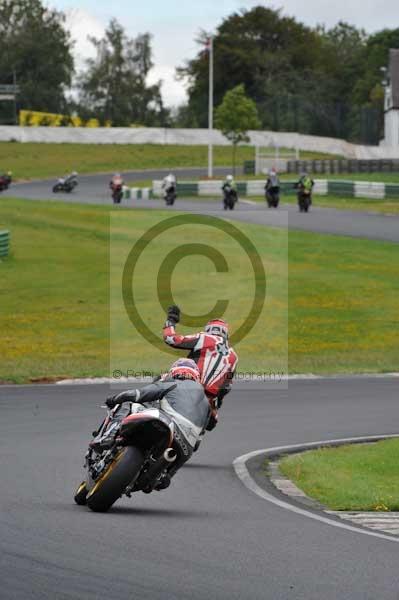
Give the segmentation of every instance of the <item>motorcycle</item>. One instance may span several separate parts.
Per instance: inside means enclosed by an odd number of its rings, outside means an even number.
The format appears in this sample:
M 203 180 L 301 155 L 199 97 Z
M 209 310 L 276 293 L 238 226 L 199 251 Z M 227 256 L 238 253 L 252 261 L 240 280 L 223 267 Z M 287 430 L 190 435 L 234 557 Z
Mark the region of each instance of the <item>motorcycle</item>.
M 57 183 L 53 186 L 53 193 L 63 192 L 70 193 L 77 187 L 78 183 L 77 178 L 74 174 L 65 178 L 62 178 L 58 179 Z
M 225 185 L 223 188 L 224 195 L 223 202 L 224 210 L 234 210 L 235 205 L 238 200 L 237 191 L 229 185 Z
M 107 411 L 107 416 L 97 431 L 93 432 L 94 440 L 90 443 L 85 458 L 86 479 L 77 487 L 73 500 L 79 505 L 85 505 L 94 512 L 106 512 L 123 494 L 128 497 L 137 492 L 151 493 L 168 468 L 177 458 L 174 442 L 175 425 L 173 420 L 163 409 L 132 402 L 130 413 L 120 421 L 115 422 L 114 416 L 120 405 Z M 101 437 L 115 427 L 117 433 L 109 444 L 101 444 Z M 169 387 L 163 395 L 169 392 Z
M 0 176 L 0 191 L 3 191 L 8 189 L 12 181 L 12 176 L 9 174 L 7 173 Z
M 312 194 L 310 189 L 307 189 L 302 186 L 298 189 L 297 196 L 299 211 L 302 212 L 308 212 L 310 207 L 312 203 Z
M 268 187 L 270 188 L 266 188 L 265 197 L 269 208 L 277 208 L 279 204 L 280 197 L 279 194 L 280 188 L 278 187 Z
M 114 204 L 120 204 L 123 197 L 123 185 L 122 183 L 120 184 L 115 184 L 111 186 L 112 195 L 112 199 Z
M 165 202 L 167 206 L 172 206 L 174 203 L 177 197 L 176 188 L 176 186 L 169 186 L 165 191 L 164 196 Z

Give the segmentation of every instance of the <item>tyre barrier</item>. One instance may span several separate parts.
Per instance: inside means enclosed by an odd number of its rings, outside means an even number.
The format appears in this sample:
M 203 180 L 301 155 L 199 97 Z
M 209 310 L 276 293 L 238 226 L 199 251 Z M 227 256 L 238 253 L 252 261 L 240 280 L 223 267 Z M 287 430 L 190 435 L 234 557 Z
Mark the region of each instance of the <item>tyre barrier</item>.
M 10 236 L 9 231 L 5 230 L 1 230 L 3 231 L 0 231 L 0 258 L 3 257 L 7 257 L 9 253 L 10 243 Z

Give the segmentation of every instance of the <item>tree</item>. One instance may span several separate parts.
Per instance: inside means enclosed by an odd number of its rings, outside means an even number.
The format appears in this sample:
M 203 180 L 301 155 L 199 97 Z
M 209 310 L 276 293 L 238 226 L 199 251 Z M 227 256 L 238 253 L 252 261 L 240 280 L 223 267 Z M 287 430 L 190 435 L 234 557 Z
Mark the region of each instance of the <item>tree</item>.
M 289 17 L 282 16 L 281 11 L 258 6 L 250 10 L 243 10 L 227 17 L 218 27 L 214 40 L 215 103 L 220 104 L 227 89 L 243 83 L 247 93 L 257 104 L 262 126 L 280 129 L 281 115 L 278 115 L 281 97 L 296 93 L 298 82 L 302 80 L 302 73 L 306 70 L 310 73 L 317 69 L 320 62 L 319 51 L 321 45 L 320 36 L 309 28 Z M 178 77 L 188 82 L 189 107 L 201 126 L 205 128 L 207 121 L 208 69 L 208 54 L 201 49 L 196 57 L 177 70 Z M 201 31 L 197 40 L 203 48 L 208 35 Z M 288 123 L 282 122 L 281 128 L 288 127 Z
M 157 118 L 161 125 L 167 118 L 167 112 L 163 105 L 160 89 L 161 82 L 151 86 L 147 85 L 146 80 L 149 72 L 153 65 L 152 60 L 151 39 L 148 33 L 140 35 L 135 38 L 129 38 L 117 20 L 112 19 L 106 31 L 103 39 L 90 38 L 97 51 L 97 57 L 86 61 L 88 70 L 81 75 L 79 83 L 81 97 L 79 102 L 94 116 L 104 122 L 108 120 L 115 126 L 129 126 L 133 124 L 152 124 Z
M 342 21 L 329 30 L 323 27 L 310 28 L 277 10 L 256 5 L 253 9 L 233 13 L 221 22 L 214 37 L 215 101 L 219 105 L 226 91 L 243 82 L 247 94 L 256 104 L 262 128 L 280 131 L 293 131 L 344 138 L 367 143 L 378 143 L 383 115 L 380 68 L 387 65 L 388 48 L 399 48 L 399 29 L 382 31 L 369 36 L 363 30 Z M 187 82 L 189 101 L 182 115 L 186 123 L 196 123 L 205 128 L 207 121 L 208 72 L 208 54 L 203 50 L 208 34 L 200 32 L 197 40 L 203 47 L 193 60 L 188 61 L 177 70 L 177 76 Z
M 0 0 L 0 83 L 12 83 L 14 71 L 20 90 L 18 101 L 20 108 L 48 112 L 63 112 L 66 106 L 65 91 L 70 86 L 74 65 L 71 51 L 72 43 L 69 35 L 64 28 L 64 15 L 58 11 L 45 7 L 40 0 Z
M 241 142 L 249 142 L 248 130 L 260 128 L 260 123 L 256 106 L 254 102 L 246 96 L 244 85 L 240 84 L 226 93 L 220 106 L 216 109 L 215 116 L 215 124 L 233 145 L 233 172 L 235 175 L 236 149 L 237 145 Z

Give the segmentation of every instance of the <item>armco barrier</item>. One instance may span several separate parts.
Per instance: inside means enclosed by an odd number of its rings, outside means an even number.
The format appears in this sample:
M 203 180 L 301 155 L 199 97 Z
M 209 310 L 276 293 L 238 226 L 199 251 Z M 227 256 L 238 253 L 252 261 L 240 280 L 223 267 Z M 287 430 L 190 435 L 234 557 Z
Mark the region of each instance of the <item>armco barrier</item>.
M 9 252 L 10 242 L 10 236 L 9 231 L 3 231 L 0 231 L 0 257 L 4 257 L 8 256 Z
M 328 183 L 328 194 L 331 195 L 351 197 L 355 196 L 354 195 L 354 191 L 355 185 L 353 181 L 337 180 L 329 180 Z

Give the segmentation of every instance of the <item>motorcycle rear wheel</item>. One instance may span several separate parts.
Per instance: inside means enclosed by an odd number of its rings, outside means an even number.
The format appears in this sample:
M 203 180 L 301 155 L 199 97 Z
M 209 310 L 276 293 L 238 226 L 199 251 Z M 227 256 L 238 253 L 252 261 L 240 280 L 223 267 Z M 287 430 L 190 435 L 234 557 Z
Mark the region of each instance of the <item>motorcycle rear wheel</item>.
M 128 446 L 120 451 L 114 460 L 96 482 L 87 495 L 86 500 L 87 505 L 93 512 L 106 512 L 121 496 L 127 487 L 138 475 L 141 469 L 144 458 L 142 451 L 136 447 Z

